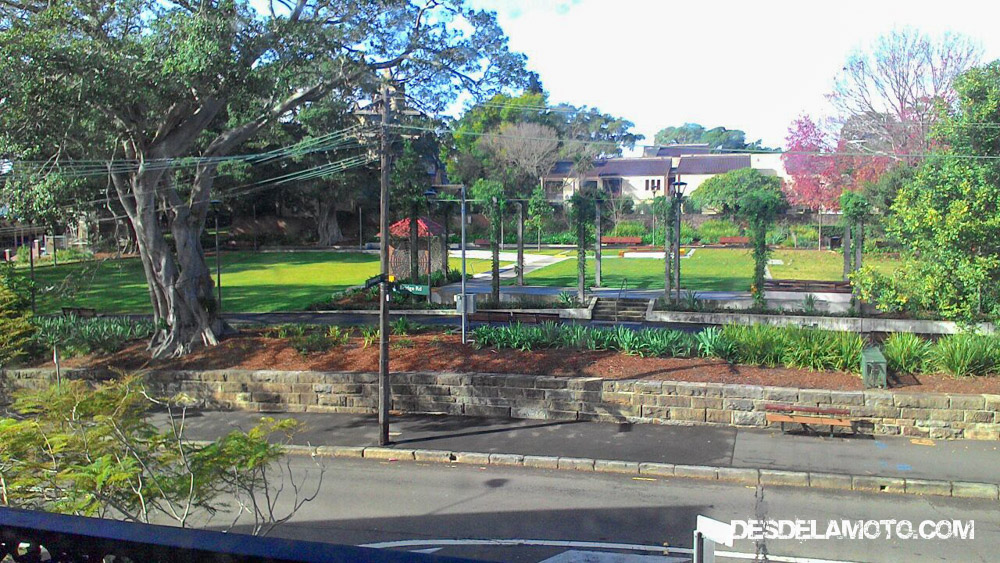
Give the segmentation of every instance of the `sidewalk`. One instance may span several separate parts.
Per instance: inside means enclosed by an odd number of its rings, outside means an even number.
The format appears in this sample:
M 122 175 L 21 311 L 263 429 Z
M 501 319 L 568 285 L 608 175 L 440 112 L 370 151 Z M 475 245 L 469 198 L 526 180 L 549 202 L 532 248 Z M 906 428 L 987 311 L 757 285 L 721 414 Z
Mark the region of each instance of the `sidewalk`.
M 548 456 L 730 468 L 747 468 L 812 473 L 994 484 L 1000 482 L 996 469 L 1000 464 L 1000 443 L 985 441 L 937 441 L 899 437 L 872 437 L 840 438 L 786 434 L 764 430 L 723 427 L 518 420 L 426 415 L 392 416 L 390 434 L 394 448 L 409 450 L 431 450 Z M 257 413 L 208 411 L 192 414 L 184 425 L 188 439 L 212 440 L 237 427 L 250 428 L 261 415 L 298 419 L 304 423 L 305 429 L 295 437 L 295 444 L 315 446 L 377 446 L 377 418 L 373 415 L 291 413 L 267 415 Z M 154 419 L 162 425 L 166 415 L 158 414 Z

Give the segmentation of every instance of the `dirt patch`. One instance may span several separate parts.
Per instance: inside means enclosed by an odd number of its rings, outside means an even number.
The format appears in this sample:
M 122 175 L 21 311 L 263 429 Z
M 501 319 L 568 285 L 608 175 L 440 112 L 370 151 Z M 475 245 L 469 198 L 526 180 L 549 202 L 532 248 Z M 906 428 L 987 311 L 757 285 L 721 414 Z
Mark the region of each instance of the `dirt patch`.
M 395 371 L 429 371 L 471 373 L 509 373 L 562 376 L 588 376 L 612 379 L 639 379 L 748 384 L 815 389 L 858 390 L 863 388 L 859 376 L 848 373 L 734 365 L 715 359 L 693 358 L 644 358 L 613 352 L 557 349 L 532 351 L 476 349 L 470 345 L 461 345 L 459 336 L 438 333 L 391 337 L 390 370 Z M 137 342 L 115 355 L 66 359 L 63 363 L 66 367 L 105 367 L 128 371 L 147 368 L 196 370 L 231 368 L 253 370 L 302 370 L 374 372 L 378 370 L 378 342 L 366 347 L 361 338 L 353 337 L 348 343 L 326 352 L 303 355 L 292 348 L 286 340 L 265 337 L 251 332 L 225 338 L 217 347 L 202 349 L 180 359 L 151 361 L 143 343 Z M 987 393 L 1000 394 L 1000 378 L 988 377 L 953 378 L 940 375 L 904 377 L 892 387 L 909 392 Z M 51 366 L 51 361 L 36 366 Z

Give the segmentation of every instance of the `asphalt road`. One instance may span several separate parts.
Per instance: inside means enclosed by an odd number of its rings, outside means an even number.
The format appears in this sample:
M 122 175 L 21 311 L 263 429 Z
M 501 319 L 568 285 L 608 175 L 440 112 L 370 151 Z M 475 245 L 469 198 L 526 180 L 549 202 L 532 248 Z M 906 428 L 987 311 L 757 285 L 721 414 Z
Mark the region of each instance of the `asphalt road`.
M 560 471 L 323 458 L 325 473 L 318 497 L 273 533 L 283 537 L 359 545 L 370 545 L 497 561 L 669 561 L 688 555 L 698 514 L 724 521 L 758 518 L 817 520 L 821 530 L 832 520 L 907 519 L 916 525 L 923 520 L 975 520 L 973 540 L 878 539 L 874 540 L 770 540 L 756 546 L 751 540 L 739 540 L 716 557 L 720 561 L 745 560 L 765 551 L 772 562 L 815 563 L 819 560 L 846 561 L 995 561 L 1000 548 L 1000 515 L 996 502 L 945 498 L 878 495 L 772 487 L 762 489 L 731 484 Z M 292 458 L 292 470 L 298 473 L 308 470 L 313 478 L 319 471 L 307 457 Z

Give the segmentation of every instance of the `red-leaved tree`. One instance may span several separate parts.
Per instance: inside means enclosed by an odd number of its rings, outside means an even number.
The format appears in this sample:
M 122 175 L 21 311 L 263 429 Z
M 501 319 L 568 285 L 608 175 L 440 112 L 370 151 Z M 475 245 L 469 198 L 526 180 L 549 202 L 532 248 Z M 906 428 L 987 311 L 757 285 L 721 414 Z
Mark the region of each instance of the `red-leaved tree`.
M 792 121 L 786 140 L 786 151 L 782 157 L 786 171 L 791 177 L 793 181 L 784 183 L 786 196 L 791 204 L 804 207 L 818 212 L 820 230 L 818 240 L 819 248 L 822 248 L 822 210 L 837 209 L 843 184 L 838 164 L 838 158 L 834 156 L 829 136 L 810 116 L 804 114 Z

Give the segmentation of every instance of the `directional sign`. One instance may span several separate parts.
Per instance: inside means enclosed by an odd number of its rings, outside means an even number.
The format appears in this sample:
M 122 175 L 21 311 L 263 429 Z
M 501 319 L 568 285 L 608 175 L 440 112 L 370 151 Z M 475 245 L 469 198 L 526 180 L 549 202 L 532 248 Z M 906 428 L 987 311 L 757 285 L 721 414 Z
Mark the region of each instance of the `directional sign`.
M 399 284 L 398 286 L 399 290 L 408 292 L 412 294 L 421 295 L 425 295 L 425 296 L 430 294 L 430 289 L 428 285 L 412 284 Z

